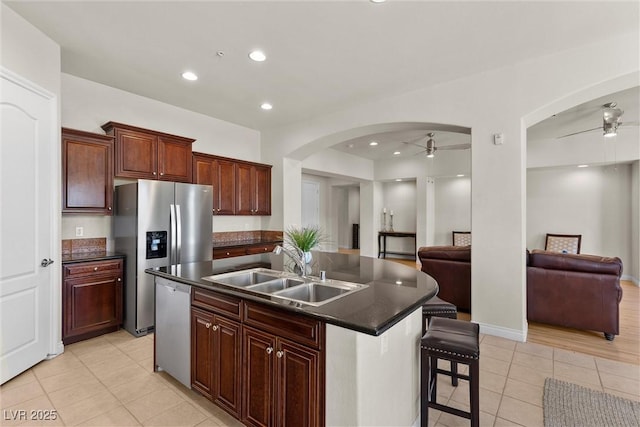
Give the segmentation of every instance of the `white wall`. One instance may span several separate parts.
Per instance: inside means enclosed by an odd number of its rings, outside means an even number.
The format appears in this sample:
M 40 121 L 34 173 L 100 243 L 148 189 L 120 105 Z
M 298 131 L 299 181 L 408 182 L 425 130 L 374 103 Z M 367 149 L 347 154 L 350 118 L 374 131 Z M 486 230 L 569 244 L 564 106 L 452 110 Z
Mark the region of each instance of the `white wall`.
M 434 212 L 435 218 L 434 225 L 435 229 L 434 236 L 434 245 L 452 245 L 452 231 L 471 231 L 471 179 L 468 177 L 456 177 L 452 178 L 435 178 Z
M 416 202 L 417 194 L 416 181 L 408 181 L 394 182 L 382 182 L 383 197 L 382 202 L 387 211 L 386 218 L 386 229 L 389 230 L 391 218 L 391 211 L 393 211 L 393 230 L 403 232 L 416 232 L 416 215 L 417 207 Z M 413 239 L 388 237 L 386 251 L 391 251 L 411 253 L 416 253 L 415 243 Z
M 526 127 L 582 101 L 578 95 L 592 88 L 588 99 L 637 85 L 639 73 L 639 39 L 637 33 L 622 36 L 516 64 L 431 87 L 348 108 L 292 125 L 263 132 L 263 160 L 283 158 L 301 159 L 349 137 L 368 134 L 379 125 L 406 122 L 427 122 L 459 125 L 471 128 L 472 212 L 471 228 L 473 233 L 472 270 L 472 288 L 473 320 L 478 322 L 484 332 L 516 339 L 526 339 L 526 267 L 525 263 L 526 229 Z M 364 183 L 361 187 L 361 220 L 362 254 L 372 253 L 378 226 L 377 214 L 382 207 L 374 187 Z M 286 195 L 292 183 L 285 181 L 274 181 L 274 192 Z M 286 220 L 287 212 L 281 211 L 269 219 L 272 224 Z M 504 133 L 504 145 L 493 145 L 493 133 Z M 616 61 L 601 61 L 603 50 Z M 295 212 L 295 205 L 285 205 Z
M 193 151 L 202 152 L 251 161 L 260 161 L 260 135 L 257 131 L 240 126 L 127 92 L 67 74 L 62 74 L 62 126 L 104 134 L 100 126 L 109 121 L 114 121 L 196 139 L 193 145 Z M 111 222 L 109 217 L 99 217 L 88 215 L 64 215 L 62 221 L 62 239 L 75 238 L 75 227 L 84 226 L 84 237 L 107 237 L 109 247 L 112 243 Z M 214 216 L 213 231 L 257 230 L 261 228 L 261 217 L 241 216 Z
M 527 249 L 544 249 L 545 233 L 568 234 L 582 234 L 581 253 L 605 256 L 616 256 L 622 258 L 625 276 L 631 274 L 634 266 L 632 251 L 633 230 L 632 215 L 632 168 L 630 164 L 604 167 L 600 166 L 584 168 L 570 167 L 547 169 L 532 169 L 527 172 Z

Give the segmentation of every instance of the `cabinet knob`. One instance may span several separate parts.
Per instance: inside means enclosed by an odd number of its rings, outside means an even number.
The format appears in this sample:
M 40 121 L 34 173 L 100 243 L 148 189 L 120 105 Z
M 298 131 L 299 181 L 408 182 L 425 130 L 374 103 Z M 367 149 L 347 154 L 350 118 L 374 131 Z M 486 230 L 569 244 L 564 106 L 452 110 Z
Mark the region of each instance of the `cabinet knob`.
M 94 267 L 94 269 L 92 270 L 97 271 L 98 269 L 98 267 Z
M 280 350 L 281 351 L 277 351 L 276 354 L 276 355 L 278 358 L 282 358 L 284 354 L 284 352 Z
M 208 323 L 205 323 L 205 326 L 208 330 L 211 326 L 211 323 L 210 322 L 206 322 Z
M 165 174 L 162 172 L 161 171 L 160 176 L 163 176 Z
M 217 331 L 219 327 L 217 326 L 219 325 L 213 325 L 212 329 L 214 330 L 212 331 Z
M 120 282 L 123 280 L 119 277 L 118 279 L 117 277 L 117 281 Z
M 266 354 L 271 354 L 273 351 L 274 350 L 273 347 L 267 347 L 266 352 L 268 353 Z
M 153 174 L 154 176 L 158 174 L 154 171 L 152 174 Z
M 217 212 L 220 212 L 221 208 L 219 208 L 218 207 Z
M 111 211 L 112 209 L 111 205 L 110 207 L 109 205 L 108 210 Z
M 226 255 L 230 255 L 230 252 L 226 252 Z

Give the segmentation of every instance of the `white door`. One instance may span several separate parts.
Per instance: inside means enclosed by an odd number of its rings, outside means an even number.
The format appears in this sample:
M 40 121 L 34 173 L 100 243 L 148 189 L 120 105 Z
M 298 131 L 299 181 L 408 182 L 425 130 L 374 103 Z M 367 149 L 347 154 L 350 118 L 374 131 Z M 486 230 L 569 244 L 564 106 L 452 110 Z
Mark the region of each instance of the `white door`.
M 312 181 L 306 181 L 302 180 L 302 193 L 301 197 L 302 211 L 302 227 L 319 227 L 319 208 L 320 204 L 319 197 L 319 183 Z
M 52 238 L 54 213 L 52 205 L 52 180 L 52 157 L 57 155 L 54 145 L 57 140 L 56 102 L 53 96 L 1 68 L 0 73 L 0 303 L 0 384 L 7 381 L 45 358 L 51 345 L 51 325 L 52 272 L 57 270 L 45 265 L 53 254 Z

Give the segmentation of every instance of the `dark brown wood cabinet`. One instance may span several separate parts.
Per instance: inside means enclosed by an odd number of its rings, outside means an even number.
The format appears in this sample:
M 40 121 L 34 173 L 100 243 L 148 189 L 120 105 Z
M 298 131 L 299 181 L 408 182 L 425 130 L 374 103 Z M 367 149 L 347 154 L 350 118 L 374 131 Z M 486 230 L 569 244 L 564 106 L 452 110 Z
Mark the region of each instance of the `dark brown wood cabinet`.
M 123 268 L 124 262 L 123 258 L 67 264 L 63 266 L 62 310 L 63 314 L 62 324 L 63 328 L 62 333 L 63 343 L 68 344 L 118 330 L 122 323 L 123 313 Z
M 325 421 L 324 388 L 324 324 L 316 320 L 199 288 L 194 288 L 192 295 L 192 353 L 191 357 L 192 388 L 212 400 L 228 412 L 249 426 L 323 426 Z
M 275 247 L 276 243 L 268 243 L 264 244 L 252 244 L 243 246 L 235 247 L 213 247 L 213 259 L 219 259 L 264 253 L 272 252 Z
M 192 179 L 192 145 L 194 139 L 187 138 L 109 121 L 101 127 L 107 134 L 115 138 L 115 176 L 123 178 L 150 179 L 190 183 Z
M 236 193 L 237 215 L 271 215 L 271 167 L 269 166 L 244 163 L 246 164 L 238 164 L 237 174 L 238 176 L 238 183 Z
M 243 374 L 244 395 L 242 423 L 252 426 L 320 426 L 324 425 L 324 327 L 320 322 L 250 303 L 244 305 L 243 350 L 244 355 Z
M 67 128 L 62 128 L 61 136 L 62 144 L 62 213 L 73 213 L 111 215 L 113 199 L 113 160 L 114 146 L 113 137 Z
M 199 153 L 193 153 L 193 183 L 212 185 L 214 190 L 214 200 L 213 213 L 217 215 L 271 215 L 271 166 L 263 164 L 249 162 Z
M 240 418 L 241 402 L 241 326 L 239 320 L 233 320 L 239 318 L 240 300 L 202 291 L 196 291 L 193 295 L 192 322 L 192 349 L 191 353 L 192 387 L 236 417 Z
M 200 184 L 212 185 L 214 193 L 213 202 L 213 215 L 235 215 L 236 211 L 236 162 L 231 159 L 227 159 L 199 153 L 194 153 L 193 158 L 193 183 Z

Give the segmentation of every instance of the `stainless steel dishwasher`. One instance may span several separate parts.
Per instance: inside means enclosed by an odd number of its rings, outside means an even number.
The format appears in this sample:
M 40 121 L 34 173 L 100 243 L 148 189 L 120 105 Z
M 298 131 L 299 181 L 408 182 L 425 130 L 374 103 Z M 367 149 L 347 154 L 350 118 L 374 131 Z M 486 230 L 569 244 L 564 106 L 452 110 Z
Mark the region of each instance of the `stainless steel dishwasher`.
M 155 298 L 156 302 L 155 317 L 155 345 L 156 369 L 165 371 L 187 387 L 191 389 L 190 372 L 190 353 L 191 349 L 190 330 L 190 301 L 191 286 L 169 280 L 159 277 L 155 277 Z

